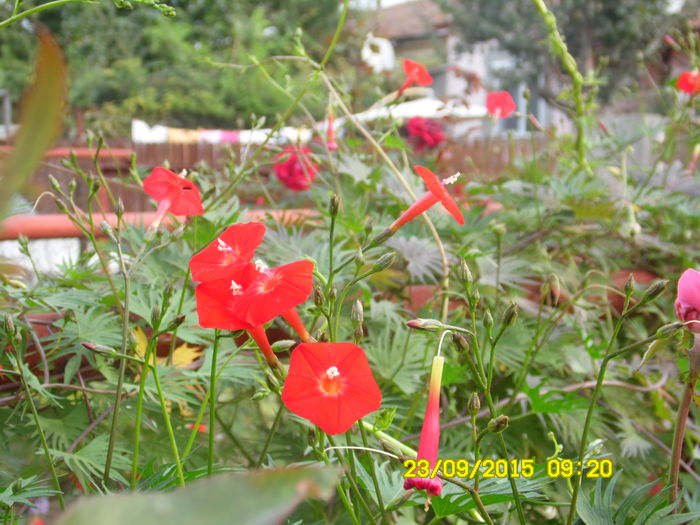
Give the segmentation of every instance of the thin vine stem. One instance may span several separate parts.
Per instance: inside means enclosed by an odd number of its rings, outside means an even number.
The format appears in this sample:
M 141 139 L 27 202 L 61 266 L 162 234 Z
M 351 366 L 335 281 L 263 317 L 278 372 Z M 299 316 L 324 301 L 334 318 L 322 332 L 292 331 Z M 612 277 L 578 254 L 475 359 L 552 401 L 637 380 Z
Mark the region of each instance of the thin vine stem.
M 209 419 L 208 451 L 207 458 L 207 469 L 208 475 L 212 475 L 213 471 L 214 439 L 215 435 L 216 415 L 216 392 L 217 366 L 218 350 L 220 333 L 219 329 L 215 329 L 214 336 L 214 341 L 212 353 L 212 358 L 210 378 L 209 399 L 210 408 Z
M 54 1 L 43 4 L 29 9 L 20 13 L 16 13 L 12 16 L 1 22 L 0 23 L 0 29 L 29 16 L 47 9 L 71 3 L 85 3 L 92 0 L 54 0 Z

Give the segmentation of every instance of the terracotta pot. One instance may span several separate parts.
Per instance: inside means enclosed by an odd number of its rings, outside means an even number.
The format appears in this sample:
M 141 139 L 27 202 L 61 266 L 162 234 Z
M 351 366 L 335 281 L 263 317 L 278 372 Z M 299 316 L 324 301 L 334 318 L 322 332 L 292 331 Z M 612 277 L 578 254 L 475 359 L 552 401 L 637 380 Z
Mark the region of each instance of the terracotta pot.
M 439 286 L 432 284 L 426 284 L 422 285 L 411 285 L 406 288 L 406 292 L 407 298 L 404 304 L 407 309 L 415 313 L 427 305 L 433 300 L 436 311 L 440 308 Z M 464 304 L 462 300 L 455 299 L 451 299 L 448 304 L 448 310 L 451 311 Z

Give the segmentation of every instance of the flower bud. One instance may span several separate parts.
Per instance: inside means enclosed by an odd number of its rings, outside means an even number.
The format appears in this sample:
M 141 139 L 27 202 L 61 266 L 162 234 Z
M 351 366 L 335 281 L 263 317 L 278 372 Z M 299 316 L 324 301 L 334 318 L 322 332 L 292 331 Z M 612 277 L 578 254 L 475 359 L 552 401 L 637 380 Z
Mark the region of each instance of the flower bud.
M 384 270 L 388 268 L 393 265 L 396 259 L 396 252 L 389 252 L 381 257 L 375 264 L 371 271 L 374 273 L 379 272 Z
M 486 431 L 490 432 L 499 433 L 505 430 L 508 426 L 509 419 L 508 416 L 502 415 L 488 421 Z
M 378 235 L 370 242 L 369 246 L 371 247 L 378 246 L 382 244 L 388 240 L 394 233 L 390 229 L 386 229 Z
M 630 296 L 633 292 L 635 287 L 635 283 L 634 274 L 630 273 L 627 280 L 626 281 L 624 287 L 624 292 L 626 296 Z
M 329 213 L 331 217 L 335 217 L 337 215 L 339 207 L 339 197 L 335 194 L 330 198 L 329 203 L 329 208 L 328 206 Z
M 62 193 L 62 189 L 59 183 L 55 177 L 51 174 L 49 174 L 48 177 L 49 183 L 52 189 L 58 193 Z
M 519 308 L 517 304 L 513 302 L 511 302 L 505 311 L 503 317 L 503 321 L 502 321 L 505 326 L 509 326 L 513 324 L 517 319 L 519 311 Z
M 558 305 L 561 292 L 561 287 L 560 282 L 558 276 L 554 273 L 550 273 L 548 277 L 548 282 L 550 287 L 550 291 L 553 303 L 554 306 Z
M 445 328 L 444 324 L 437 320 L 433 319 L 422 319 L 418 318 L 406 322 L 406 326 L 413 329 L 431 332 L 437 332 L 442 330 Z
M 475 392 L 473 392 L 468 402 L 468 411 L 471 416 L 474 417 L 480 412 L 481 406 L 478 394 Z
M 177 328 L 184 322 L 186 318 L 186 314 L 180 314 L 174 318 L 165 330 L 164 332 L 169 332 L 173 331 Z
M 334 286 L 333 285 L 329 291 L 329 298 L 331 301 L 335 301 L 337 297 L 337 288 Z
M 17 240 L 19 244 L 20 252 L 25 255 L 29 256 L 29 238 L 23 234 L 19 234 Z
M 123 202 L 121 198 L 122 197 L 119 197 L 115 206 L 114 210 L 117 217 L 120 218 L 123 216 L 125 210 Z
M 468 342 L 465 337 L 457 333 L 453 333 L 452 338 L 454 343 L 460 351 L 467 353 L 471 352 L 470 351 L 470 346 Z
M 663 293 L 669 283 L 669 280 L 658 280 L 651 284 L 647 290 L 642 298 L 641 302 L 644 303 L 652 301 L 658 297 L 662 293 Z
M 280 340 L 273 343 L 271 345 L 272 350 L 276 353 L 289 351 L 293 347 L 298 343 L 295 340 L 285 339 L 284 340 Z
M 99 225 L 99 227 L 102 233 L 108 237 L 114 242 L 116 243 L 117 241 L 112 228 L 107 221 L 101 221 Z
M 321 308 L 325 302 L 324 294 L 320 286 L 314 284 L 313 289 L 313 302 L 316 307 Z
M 470 286 L 473 282 L 473 277 L 471 273 L 467 263 L 465 259 L 461 259 L 459 268 L 460 278 L 465 285 Z
M 365 261 L 364 255 L 362 249 L 360 248 L 359 247 L 355 257 L 355 264 L 358 268 L 364 265 Z
M 97 346 L 95 343 L 89 342 L 84 342 L 80 344 L 87 349 L 93 351 L 97 350 Z
M 364 330 L 362 326 L 358 325 L 355 329 L 353 335 L 354 343 L 358 345 L 363 338 L 364 336 Z
M 69 183 L 69 195 L 72 197 L 74 195 L 76 188 L 77 185 L 76 180 L 75 178 L 72 178 Z
M 5 315 L 4 324 L 5 330 L 7 334 L 10 338 L 13 338 L 15 333 L 15 326 L 14 324 L 12 315 L 8 313 L 8 314 Z
M 321 332 L 317 338 L 317 341 L 322 343 L 329 342 L 329 339 L 327 331 L 323 330 L 325 331 Z
M 70 215 L 70 214 L 66 206 L 63 202 L 63 201 L 57 199 L 54 201 L 57 208 L 61 213 L 68 215 Z
M 474 305 L 474 306 L 478 305 L 480 298 L 480 294 L 478 290 L 479 289 L 475 289 L 472 294 L 471 298 Z
M 492 222 L 490 226 L 493 232 L 500 236 L 504 236 L 507 232 L 507 228 L 506 228 L 505 224 L 504 224 L 500 222 Z
M 669 323 L 662 326 L 657 329 L 656 334 L 658 338 L 665 338 L 671 335 L 683 327 L 683 323 L 679 322 L 672 322 L 674 323 Z
M 363 312 L 363 306 L 361 300 L 357 299 L 352 305 L 351 314 L 351 319 L 353 326 L 357 327 L 362 325 L 364 319 Z
M 491 313 L 489 309 L 486 309 L 483 320 L 483 325 L 486 330 L 490 334 L 494 325 L 494 321 Z

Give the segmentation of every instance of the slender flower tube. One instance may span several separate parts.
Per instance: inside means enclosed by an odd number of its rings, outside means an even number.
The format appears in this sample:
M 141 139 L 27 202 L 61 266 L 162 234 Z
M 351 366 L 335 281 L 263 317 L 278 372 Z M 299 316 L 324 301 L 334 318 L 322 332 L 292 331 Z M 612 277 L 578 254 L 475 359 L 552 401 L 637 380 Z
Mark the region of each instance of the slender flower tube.
M 327 141 L 327 148 L 332 151 L 337 150 L 338 146 L 335 140 L 334 118 L 334 114 L 331 108 L 328 115 Z
M 428 396 L 428 400 L 417 453 L 417 460 L 428 460 L 431 473 L 437 464 L 440 434 L 440 420 L 439 416 L 440 406 L 440 389 L 444 362 L 444 358 L 438 355 L 433 358 Z M 426 490 L 431 495 L 439 496 L 444 482 L 438 477 L 415 477 L 404 479 L 404 489 Z
M 428 169 L 422 166 L 413 167 L 425 183 L 429 191 L 408 208 L 406 211 L 389 226 L 388 230 L 393 234 L 401 227 L 439 202 L 443 205 L 459 224 L 464 225 L 464 218 L 455 201 L 449 194 L 444 187 L 456 181 L 458 174 L 441 181 Z
M 297 334 L 302 342 L 311 342 L 311 338 L 302 321 L 295 307 L 281 314 L 282 316 Z

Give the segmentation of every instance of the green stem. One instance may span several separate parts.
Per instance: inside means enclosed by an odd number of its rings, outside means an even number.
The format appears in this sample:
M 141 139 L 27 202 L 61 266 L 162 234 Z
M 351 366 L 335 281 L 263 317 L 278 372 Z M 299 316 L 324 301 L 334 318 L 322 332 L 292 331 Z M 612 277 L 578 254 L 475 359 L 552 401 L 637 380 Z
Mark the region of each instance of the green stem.
M 382 523 L 389 524 L 385 511 L 385 508 L 378 480 L 375 469 L 374 462 L 368 451 L 367 453 L 370 473 L 372 478 L 377 500 L 377 504 L 380 512 Z M 365 448 L 370 449 L 364 426 L 361 423 L 361 418 L 358 423 L 363 444 Z
M 669 482 L 671 485 L 671 489 L 669 493 L 669 503 L 675 502 L 678 492 L 679 482 L 680 462 L 682 454 L 686 425 L 695 388 L 696 378 L 691 378 L 686 385 L 681 403 L 678 410 L 677 420 L 674 432 L 673 444 L 669 474 Z
M 256 463 L 256 468 L 260 468 L 260 467 L 274 435 L 276 431 L 284 409 L 284 404 L 280 404 L 280 406 L 277 412 L 271 428 L 267 436 L 266 440 Z
M 337 489 L 344 506 L 354 525 L 361 525 L 359 518 L 358 518 L 354 508 L 348 497 L 342 484 L 338 481 L 337 485 Z M 330 460 L 324 449 L 324 434 L 317 430 L 316 433 L 316 440 L 319 444 L 319 454 L 325 463 L 330 466 L 331 464 Z
M 248 464 L 251 468 L 255 463 L 255 460 L 248 452 L 243 444 L 234 434 L 230 428 L 233 423 L 229 425 L 221 418 L 220 413 L 216 413 L 216 418 L 220 426 L 224 432 L 229 438 L 232 442 L 241 452 L 245 457 L 248 462 Z
M 374 523 L 373 514 L 369 506 L 358 486 L 354 478 L 346 475 L 346 478 L 355 492 L 359 500 L 360 504 L 367 514 L 369 519 L 371 519 Z M 342 454 L 336 449 L 336 454 L 343 468 L 347 471 L 348 467 L 344 459 Z M 332 447 L 337 449 L 335 442 L 331 436 L 327 434 L 327 438 Z
M 51 476 L 57 492 L 57 496 L 61 510 L 65 510 L 65 505 L 63 497 L 63 492 L 61 488 L 55 468 L 52 461 L 47 441 L 39 420 L 39 416 L 28 384 L 24 376 L 24 369 L 23 364 L 19 358 L 19 354 L 15 351 L 11 340 L 10 348 L 12 348 L 19 372 L 21 382 L 23 387 L 34 418 L 35 423 L 48 463 Z
M 36 13 L 53 7 L 57 7 L 68 3 L 87 2 L 91 0 L 56 0 L 35 7 L 14 15 L 0 23 L 0 29 L 26 17 Z
M 152 371 L 161 406 L 163 416 L 173 455 L 174 456 L 176 469 L 180 485 L 184 487 L 185 481 L 182 466 L 177 445 L 172 427 L 168 410 L 156 366 L 151 366 Z
M 218 350 L 219 338 L 219 330 L 215 329 L 211 368 L 209 395 L 210 408 L 208 446 L 208 452 L 207 467 L 208 475 L 212 476 L 213 468 L 214 442 L 216 415 L 216 377 Z
M 130 489 L 135 491 L 137 479 L 137 470 L 139 458 L 140 438 L 141 425 L 143 409 L 143 403 L 146 379 L 149 367 L 148 364 L 151 359 L 151 355 L 157 343 L 157 337 L 152 337 L 149 341 L 144 356 L 144 360 L 141 372 L 141 376 L 139 382 L 139 388 L 137 400 L 133 452 L 132 467 L 130 483 Z

